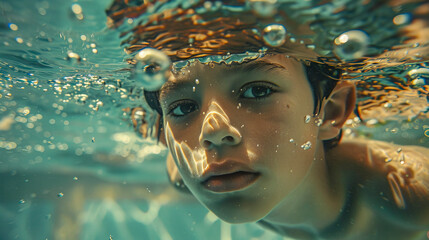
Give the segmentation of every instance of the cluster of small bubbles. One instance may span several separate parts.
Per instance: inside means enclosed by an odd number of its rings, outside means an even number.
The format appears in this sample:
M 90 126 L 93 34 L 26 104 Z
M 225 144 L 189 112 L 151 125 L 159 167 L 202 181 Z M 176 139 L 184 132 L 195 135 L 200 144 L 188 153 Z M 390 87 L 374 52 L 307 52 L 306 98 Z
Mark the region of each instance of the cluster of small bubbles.
M 77 3 L 73 3 L 71 7 L 71 10 L 72 12 L 78 20 L 82 20 L 84 19 L 83 10 L 82 12 L 82 7 Z
M 304 118 L 304 122 L 307 123 L 309 123 L 311 119 L 311 116 L 310 115 L 306 115 Z
M 319 127 L 323 124 L 323 120 L 319 118 L 316 118 L 314 122 L 317 127 Z
M 303 144 L 301 146 L 302 149 L 307 150 L 311 148 L 311 143 L 312 142 L 308 141 Z
M 12 150 L 16 148 L 18 146 L 17 143 L 13 142 L 5 141 L 0 141 L 0 148 L 3 148 L 7 150 Z
M 277 9 L 277 0 L 247 0 L 246 2 L 249 7 L 258 15 L 264 17 L 268 17 L 272 16 L 276 13 Z
M 286 40 L 286 33 L 287 33 L 286 29 L 283 25 L 279 24 L 272 24 L 267 26 L 266 26 L 263 31 L 263 39 L 265 43 L 269 46 L 274 47 L 278 47 L 284 44 Z
M 403 13 L 405 14 L 400 14 L 394 17 L 393 19 L 393 23 L 396 25 L 402 25 L 407 24 L 411 22 L 411 15 L 408 13 Z
M 338 57 L 344 60 L 353 60 L 364 56 L 366 53 L 370 40 L 370 39 L 367 33 L 361 30 L 351 30 L 343 33 L 334 40 L 334 51 Z
M 149 91 L 154 91 L 159 90 L 166 81 L 166 73 L 170 67 L 171 61 L 167 55 L 161 51 L 151 48 L 145 48 L 138 53 L 134 58 L 136 62 L 134 70 L 134 75 L 137 84 Z

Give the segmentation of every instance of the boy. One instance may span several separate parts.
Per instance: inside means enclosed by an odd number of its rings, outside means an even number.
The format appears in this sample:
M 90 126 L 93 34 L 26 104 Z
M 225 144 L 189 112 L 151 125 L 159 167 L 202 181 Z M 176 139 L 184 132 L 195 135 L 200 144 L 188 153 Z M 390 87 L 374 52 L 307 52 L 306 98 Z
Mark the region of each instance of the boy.
M 331 80 L 341 76 L 337 71 L 311 60 L 302 60 L 313 47 L 307 46 L 302 54 L 295 54 L 300 48 L 291 48 L 295 40 L 288 43 L 268 41 L 275 50 L 229 63 L 224 60 L 238 55 L 225 53 L 229 48 L 238 53 L 247 47 L 237 50 L 237 39 L 246 39 L 243 44 L 257 45 L 252 39 L 242 36 L 250 33 L 242 30 L 223 35 L 226 40 L 206 41 L 207 37 L 217 34 L 215 30 L 206 34 L 197 33 L 187 25 L 176 28 L 165 28 L 175 13 L 183 18 L 195 11 L 179 11 L 165 13 L 146 25 L 145 31 L 136 30 L 141 38 L 148 41 L 137 47 L 153 46 L 166 52 L 173 60 L 184 59 L 194 59 L 168 74 L 168 80 L 159 91 L 145 93 L 146 100 L 161 116 L 163 128 L 160 141 L 165 141 L 171 153 L 167 164 L 173 181 L 180 181 L 180 176 L 187 188 L 199 201 L 220 218 L 230 223 L 257 222 L 283 235 L 299 239 L 425 239 L 429 226 L 429 150 L 422 147 L 412 146 L 399 146 L 378 141 L 345 139 L 340 142 L 342 126 L 354 109 L 356 99 L 354 86 L 351 82 Z M 164 35 L 151 34 L 158 29 L 167 29 L 184 32 L 163 39 Z M 197 14 L 192 26 L 215 27 L 216 20 L 200 22 Z M 189 47 L 183 47 L 177 38 L 189 38 Z M 245 26 L 240 21 L 236 21 L 239 27 Z M 214 56 L 202 60 L 201 56 Z

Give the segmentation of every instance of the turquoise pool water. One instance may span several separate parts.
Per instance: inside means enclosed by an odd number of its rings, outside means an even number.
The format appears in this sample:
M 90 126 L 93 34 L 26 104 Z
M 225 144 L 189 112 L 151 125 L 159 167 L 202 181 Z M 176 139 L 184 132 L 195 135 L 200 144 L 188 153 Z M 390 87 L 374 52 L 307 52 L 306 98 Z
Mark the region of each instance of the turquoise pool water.
M 124 60 L 127 56 L 120 45 L 119 32 L 107 28 L 105 10 L 111 1 L 61 1 L 0 1 L 1 23 L 0 68 L 0 239 L 216 239 L 235 239 L 239 236 L 248 239 L 281 239 L 272 233 L 264 230 L 255 224 L 233 226 L 221 222 L 191 197 L 177 192 L 168 183 L 165 168 L 166 147 L 156 145 L 156 140 L 144 140 L 137 136 L 128 116 L 124 115 L 123 108 L 136 106 L 141 103 L 141 97 L 130 92 L 128 67 Z M 83 19 L 73 12 L 73 7 L 81 6 Z
M 254 224 L 231 225 L 220 221 L 189 195 L 177 192 L 168 182 L 165 167 L 166 148 L 157 144 L 155 139 L 142 139 L 134 130 L 131 117 L 124 109 L 140 106 L 142 102 L 141 94 L 133 88 L 126 54 L 121 46 L 120 29 L 107 29 L 105 9 L 112 3 L 108 0 L 6 1 L 0 2 L 0 45 L 0 239 L 209 239 L 284 239 Z M 382 122 L 374 116 L 373 121 L 364 126 L 352 121 L 347 126 L 350 135 L 355 134 L 402 144 L 415 144 L 429 147 L 429 129 L 427 97 L 411 90 L 393 101 L 393 107 L 401 104 L 402 99 L 415 104 L 413 109 L 386 122 Z M 427 87 L 429 77 L 425 74 L 421 88 Z M 428 67 L 426 63 L 420 63 L 421 68 Z M 413 116 L 407 122 L 407 116 Z

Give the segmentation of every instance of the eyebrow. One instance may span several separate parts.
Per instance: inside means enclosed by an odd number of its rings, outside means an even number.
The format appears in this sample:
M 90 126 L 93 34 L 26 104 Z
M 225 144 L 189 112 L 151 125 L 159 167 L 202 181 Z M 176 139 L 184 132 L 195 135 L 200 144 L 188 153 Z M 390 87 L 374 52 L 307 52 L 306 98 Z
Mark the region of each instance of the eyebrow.
M 233 67 L 227 70 L 231 71 L 236 72 L 236 71 L 248 73 L 255 71 L 259 71 L 268 72 L 280 70 L 287 70 L 283 65 L 276 63 L 263 60 L 258 60 L 260 61 L 254 61 L 243 64 L 233 66 Z
M 288 70 L 284 66 L 280 64 L 262 60 L 257 61 L 251 61 L 251 62 L 234 65 L 230 66 L 232 67 L 225 70 L 229 73 L 238 73 L 236 72 L 250 73 L 254 71 L 258 71 L 269 72 L 280 70 Z M 164 84 L 160 90 L 160 96 L 167 93 L 174 91 L 178 89 L 182 89 L 193 85 L 192 81 L 168 81 Z
M 160 97 L 165 94 L 172 92 L 178 89 L 181 89 L 192 86 L 193 85 L 191 81 L 171 81 L 167 81 L 162 87 L 160 90 Z

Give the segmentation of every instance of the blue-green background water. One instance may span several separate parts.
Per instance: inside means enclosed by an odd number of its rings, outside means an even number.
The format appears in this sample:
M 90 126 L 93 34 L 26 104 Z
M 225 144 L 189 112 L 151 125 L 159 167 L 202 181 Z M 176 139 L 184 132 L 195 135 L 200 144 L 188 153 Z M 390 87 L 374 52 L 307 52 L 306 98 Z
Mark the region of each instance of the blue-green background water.
M 263 230 L 255 224 L 233 226 L 219 221 L 189 195 L 178 193 L 168 183 L 165 167 L 166 148 L 156 144 L 156 140 L 144 140 L 135 133 L 128 115 L 123 112 L 123 108 L 141 105 L 141 96 L 132 92 L 127 80 L 130 75 L 124 60 L 127 56 L 120 45 L 119 31 L 107 29 L 105 10 L 111 2 L 107 0 L 92 1 L 88 0 L 78 1 L 65 0 L 53 1 L 4 1 L 0 2 L 0 224 L 0 239 L 192 239 L 281 239 L 273 233 Z M 72 11 L 72 6 L 77 3 L 82 9 L 83 20 Z M 79 61 L 70 54 L 74 53 L 80 56 Z
M 283 239 L 253 224 L 231 225 L 221 222 L 189 195 L 176 192 L 168 182 L 165 169 L 166 148 L 156 144 L 155 140 L 143 139 L 134 131 L 129 115 L 124 112 L 124 108 L 140 106 L 142 102 L 141 95 L 133 89 L 126 61 L 128 57 L 121 46 L 120 30 L 107 29 L 105 10 L 111 2 L 107 0 L 92 1 L 88 0 L 24 1 L 2 0 L 0 4 L 0 228 L 0 239 L 214 239 Z M 425 136 L 428 125 L 427 119 L 403 125 L 387 125 L 379 128 L 376 137 L 385 140 L 393 140 L 397 143 L 412 143 L 427 146 L 429 137 Z M 368 128 L 360 131 L 373 137 L 376 129 Z M 82 16 L 71 10 L 77 3 L 82 9 Z

